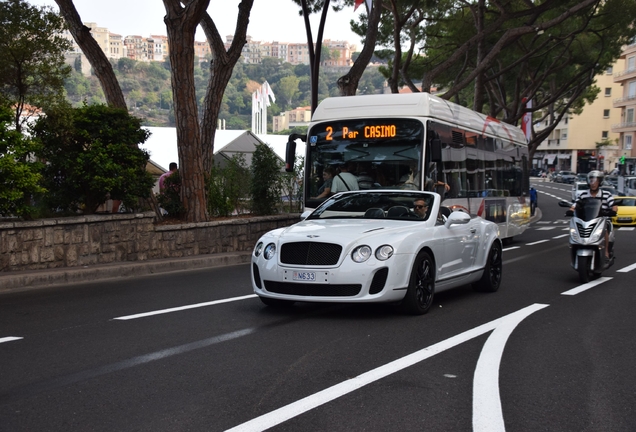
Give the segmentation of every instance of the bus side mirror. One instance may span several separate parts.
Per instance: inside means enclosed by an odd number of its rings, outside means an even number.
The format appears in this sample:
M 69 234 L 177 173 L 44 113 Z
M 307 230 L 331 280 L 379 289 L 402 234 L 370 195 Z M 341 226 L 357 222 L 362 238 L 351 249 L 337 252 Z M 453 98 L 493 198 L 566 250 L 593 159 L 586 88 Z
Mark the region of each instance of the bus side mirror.
M 429 143 L 430 157 L 430 161 L 433 162 L 442 162 L 442 144 L 440 139 L 438 138 L 432 138 Z
M 291 140 L 287 142 L 286 150 L 285 169 L 286 172 L 293 172 L 295 164 L 296 146 L 296 142 Z
M 296 151 L 296 144 L 295 140 L 300 139 L 304 142 L 306 141 L 306 137 L 303 135 L 294 133 L 289 136 L 286 148 L 285 161 L 285 172 L 292 172 L 294 171 Z

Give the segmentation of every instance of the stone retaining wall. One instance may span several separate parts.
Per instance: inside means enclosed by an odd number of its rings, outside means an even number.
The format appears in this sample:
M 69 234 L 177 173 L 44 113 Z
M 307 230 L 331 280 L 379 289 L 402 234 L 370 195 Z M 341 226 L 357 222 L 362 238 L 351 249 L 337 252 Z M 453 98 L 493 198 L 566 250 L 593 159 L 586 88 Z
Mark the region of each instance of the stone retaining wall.
M 68 267 L 182 257 L 220 253 L 250 251 L 260 235 L 272 229 L 290 225 L 299 221 L 299 214 L 288 214 L 248 218 L 240 218 L 194 224 L 154 225 L 154 212 L 135 214 L 96 215 L 25 222 L 0 222 L 0 272 L 19 271 Z

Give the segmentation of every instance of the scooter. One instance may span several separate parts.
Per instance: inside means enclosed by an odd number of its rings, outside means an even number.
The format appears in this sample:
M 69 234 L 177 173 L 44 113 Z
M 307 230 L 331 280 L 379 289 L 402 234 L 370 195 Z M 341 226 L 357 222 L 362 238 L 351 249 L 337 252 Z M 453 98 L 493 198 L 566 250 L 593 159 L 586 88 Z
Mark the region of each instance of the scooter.
M 593 279 L 600 277 L 603 271 L 612 266 L 615 260 L 613 249 L 615 239 L 613 227 L 608 221 L 608 217 L 615 216 L 616 212 L 611 210 L 602 212 L 602 200 L 595 198 L 585 198 L 578 202 L 574 211 L 568 210 L 565 215 L 572 217 L 569 224 L 570 238 L 569 237 L 571 265 L 578 272 L 581 283 L 586 283 Z M 605 256 L 605 231 L 609 229 L 609 260 Z M 558 204 L 563 207 L 570 207 L 573 203 L 562 201 Z

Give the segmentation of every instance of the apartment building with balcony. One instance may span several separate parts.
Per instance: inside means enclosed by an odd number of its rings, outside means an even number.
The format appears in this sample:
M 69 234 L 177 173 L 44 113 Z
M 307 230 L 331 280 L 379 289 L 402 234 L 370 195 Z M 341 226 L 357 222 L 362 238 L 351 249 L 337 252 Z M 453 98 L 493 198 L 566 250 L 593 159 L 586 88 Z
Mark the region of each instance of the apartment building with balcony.
M 298 107 L 292 110 L 284 112 L 277 116 L 273 116 L 272 130 L 274 133 L 289 129 L 298 126 L 308 126 L 311 120 L 311 106 L 305 107 Z
M 624 156 L 626 161 L 624 169 L 627 174 L 634 173 L 636 166 L 636 151 L 635 147 L 636 135 L 636 39 L 634 39 L 631 44 L 624 47 L 620 58 L 624 63 L 624 67 L 616 71 L 614 75 L 614 83 L 621 86 L 621 90 L 618 94 L 618 98 L 614 99 L 614 107 L 620 110 L 620 121 L 612 125 L 612 131 L 619 135 L 618 143 L 620 156 Z
M 290 43 L 274 41 L 270 42 L 255 41 L 251 36 L 247 36 L 247 41 L 242 50 L 243 63 L 260 64 L 265 57 L 273 57 L 292 64 L 309 64 L 309 50 L 306 43 Z M 330 53 L 330 59 L 323 61 L 320 65 L 327 66 L 351 66 L 353 63 L 351 57 L 357 46 L 349 44 L 347 41 L 332 41 L 328 39 L 323 41 L 323 45 L 329 49 Z M 231 46 L 233 39 L 233 35 L 227 35 L 225 45 L 226 51 Z
M 353 45 L 346 41 L 333 41 L 329 39 L 323 40 L 323 44 L 330 52 L 330 58 L 321 62 L 321 66 L 353 66 L 352 54 L 356 51 L 356 45 Z
M 117 59 L 128 56 L 127 55 L 122 35 L 117 34 L 113 33 L 109 33 L 109 49 L 107 55 L 108 58 Z
M 614 98 L 622 92 L 620 84 L 616 83 L 613 74 L 617 70 L 622 70 L 624 61 L 619 59 L 614 65 L 596 77 L 595 84 L 601 90 L 592 104 L 585 105 L 581 114 L 565 115 L 561 121 L 552 131 L 549 137 L 539 145 L 534 155 L 533 166 L 539 168 L 556 171 L 563 170 L 568 170 L 585 173 L 595 169 L 610 171 L 618 165 L 619 157 L 619 135 L 612 126 L 621 117 L 621 110 L 614 105 Z M 538 132 L 549 126 L 549 120 L 545 120 L 542 124 L 535 124 L 534 129 Z

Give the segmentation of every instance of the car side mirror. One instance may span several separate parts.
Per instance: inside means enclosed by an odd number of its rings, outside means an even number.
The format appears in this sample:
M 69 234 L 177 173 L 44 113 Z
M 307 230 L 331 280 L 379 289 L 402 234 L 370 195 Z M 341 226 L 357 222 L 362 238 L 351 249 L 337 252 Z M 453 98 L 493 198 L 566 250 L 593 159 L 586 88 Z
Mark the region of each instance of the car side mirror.
M 471 221 L 471 216 L 465 212 L 459 211 L 455 211 L 450 214 L 447 218 L 445 225 L 448 228 L 453 225 L 467 224 Z

